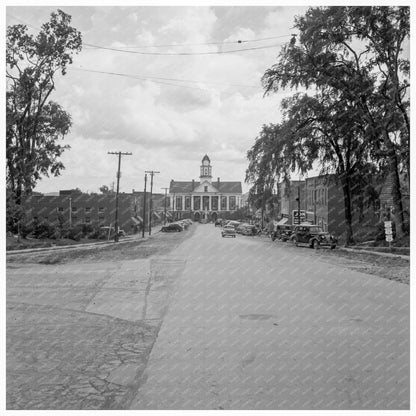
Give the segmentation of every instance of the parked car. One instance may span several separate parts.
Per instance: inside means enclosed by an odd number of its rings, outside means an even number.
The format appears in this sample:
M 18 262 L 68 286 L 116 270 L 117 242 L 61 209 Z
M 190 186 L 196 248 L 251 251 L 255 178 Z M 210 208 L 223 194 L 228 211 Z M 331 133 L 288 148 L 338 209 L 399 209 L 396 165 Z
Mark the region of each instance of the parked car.
M 183 229 L 187 229 L 189 225 L 189 223 L 185 220 L 182 220 L 175 222 L 180 225 Z
M 180 224 L 176 223 L 169 223 L 171 224 L 164 225 L 161 229 L 162 232 L 180 232 L 184 229 L 183 228 Z
M 115 233 L 115 230 L 113 226 L 101 226 L 99 230 L 100 235 L 107 237 L 110 236 L 110 238 L 113 238 Z M 118 235 L 119 237 L 123 237 L 127 235 L 123 229 L 118 229 Z
M 249 224 L 245 223 L 241 223 L 236 227 L 236 231 L 238 234 L 242 234 L 244 230 L 248 225 L 249 227 Z
M 222 229 L 221 233 L 222 237 L 231 237 L 235 238 L 236 236 L 236 232 L 235 228 L 231 225 L 227 225 Z
M 291 237 L 291 241 L 297 246 L 301 244 L 305 244 L 312 248 L 317 249 L 321 247 L 329 247 L 333 250 L 336 246 L 338 240 L 328 232 L 324 232 L 320 226 L 315 225 L 303 224 L 294 227 L 293 233 Z
M 276 239 L 280 240 L 284 242 L 290 239 L 292 235 L 294 228 L 294 226 L 290 225 L 276 225 L 276 230 L 272 233 L 271 237 L 272 241 L 275 241 Z
M 253 236 L 257 234 L 257 229 L 255 226 L 250 224 L 246 224 L 243 229 L 242 231 L 242 235 L 249 236 Z
M 238 221 L 232 220 L 228 222 L 227 225 L 228 226 L 233 226 L 235 230 L 236 228 L 237 230 L 237 228 L 241 223 Z

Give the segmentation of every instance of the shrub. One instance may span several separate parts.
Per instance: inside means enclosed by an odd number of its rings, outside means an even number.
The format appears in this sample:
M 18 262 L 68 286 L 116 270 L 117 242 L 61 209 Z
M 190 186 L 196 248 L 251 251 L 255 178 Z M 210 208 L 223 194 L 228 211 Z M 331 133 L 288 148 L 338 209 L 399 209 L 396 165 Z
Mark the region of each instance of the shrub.
M 94 227 L 90 224 L 85 223 L 81 224 L 80 223 L 81 230 L 82 228 L 82 233 L 84 237 L 93 232 L 94 231 Z
M 35 225 L 33 231 L 33 236 L 38 239 L 47 238 L 53 238 L 53 237 L 55 233 L 55 227 L 50 224 L 51 223 L 45 222 L 41 222 L 36 224 Z
M 28 224 L 22 224 L 19 229 L 21 237 L 25 239 L 28 235 L 33 233 L 34 229 L 33 226 L 32 226 Z
M 83 235 L 82 230 L 82 226 L 78 225 L 77 226 L 70 228 L 64 231 L 64 238 L 66 238 L 71 239 L 75 241 L 79 241 L 82 237 Z
M 91 232 L 87 233 L 87 238 L 92 239 L 98 239 L 100 236 L 100 232 L 98 228 L 93 228 Z

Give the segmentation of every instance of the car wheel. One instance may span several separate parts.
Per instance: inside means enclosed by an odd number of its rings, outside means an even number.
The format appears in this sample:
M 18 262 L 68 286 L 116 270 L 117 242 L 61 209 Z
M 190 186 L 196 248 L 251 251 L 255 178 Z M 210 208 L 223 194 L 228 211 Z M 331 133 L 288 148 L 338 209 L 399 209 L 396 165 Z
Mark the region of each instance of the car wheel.
M 331 251 L 332 250 L 336 248 L 336 245 L 332 245 L 331 247 Z
M 315 240 L 313 240 L 312 244 L 312 248 L 316 250 L 319 249 L 320 246 L 319 241 Z

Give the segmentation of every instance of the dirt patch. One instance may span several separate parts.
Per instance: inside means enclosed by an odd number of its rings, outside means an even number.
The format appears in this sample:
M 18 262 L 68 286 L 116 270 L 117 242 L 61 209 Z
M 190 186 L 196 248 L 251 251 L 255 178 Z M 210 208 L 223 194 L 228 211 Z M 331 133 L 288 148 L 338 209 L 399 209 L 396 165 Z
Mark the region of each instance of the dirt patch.
M 406 284 L 410 284 L 410 262 L 406 259 L 398 257 L 386 257 L 364 252 L 351 252 L 337 249 L 332 251 L 328 250 L 321 250 L 317 253 L 323 260 L 331 263 L 342 264 L 353 270 L 400 282 Z

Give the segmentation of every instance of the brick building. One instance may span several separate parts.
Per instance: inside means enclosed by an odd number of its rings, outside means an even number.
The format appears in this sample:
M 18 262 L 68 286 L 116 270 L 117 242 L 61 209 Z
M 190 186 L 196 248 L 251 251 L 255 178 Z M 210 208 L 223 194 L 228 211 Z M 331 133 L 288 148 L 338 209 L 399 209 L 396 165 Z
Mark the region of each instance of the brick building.
M 279 203 L 278 212 L 279 219 L 284 220 L 280 222 L 292 225 L 297 221 L 298 211 L 301 210 L 301 222 L 306 220 L 304 216 L 306 206 L 305 195 L 305 181 L 291 181 L 289 182 L 282 182 L 278 184 L 278 192 L 277 194 Z M 299 203 L 297 202 L 299 197 Z
M 341 186 L 336 180 L 335 175 L 327 175 L 306 178 L 307 212 L 308 220 L 313 223 L 320 225 L 326 231 L 328 231 L 340 237 L 345 236 L 346 232 L 344 194 Z M 363 236 L 367 234 L 369 238 L 373 237 L 375 228 L 380 219 L 379 202 L 371 203 L 366 195 L 362 195 L 360 198 L 356 197 L 352 199 L 352 228 L 355 236 L 359 235 Z
M 287 224 L 293 224 L 298 222 L 298 210 L 300 209 L 300 221 L 320 225 L 323 229 L 341 237 L 345 234 L 345 215 L 344 196 L 340 184 L 336 182 L 334 175 L 310 177 L 303 181 L 291 181 L 288 183 L 283 182 L 278 184 L 278 191 L 277 196 L 278 204 L 278 216 L 274 219 Z M 359 203 L 355 200 L 352 207 L 353 221 L 352 225 L 354 234 L 363 233 L 373 234 L 375 225 L 380 221 L 380 213 L 377 208 L 377 204 L 371 204 L 365 198 Z M 298 197 L 301 201 L 298 205 Z
M 62 225 L 66 227 L 72 227 L 81 224 L 89 224 L 94 227 L 108 226 L 114 225 L 115 215 L 115 194 L 87 194 L 70 191 L 60 191 L 59 196 L 33 195 L 24 201 L 25 213 L 25 222 L 29 225 L 34 221 L 43 222 L 47 222 L 55 226 Z M 135 229 L 142 224 L 143 200 L 144 192 L 134 192 L 130 193 L 120 193 L 118 200 L 118 219 L 119 227 L 127 232 Z M 164 201 L 164 195 L 160 194 L 154 194 L 152 198 L 154 214 L 152 221 L 157 221 L 161 218 L 160 213 L 162 209 Z M 147 193 L 146 211 L 149 213 L 149 206 L 150 194 Z

